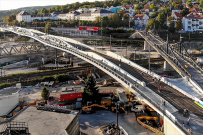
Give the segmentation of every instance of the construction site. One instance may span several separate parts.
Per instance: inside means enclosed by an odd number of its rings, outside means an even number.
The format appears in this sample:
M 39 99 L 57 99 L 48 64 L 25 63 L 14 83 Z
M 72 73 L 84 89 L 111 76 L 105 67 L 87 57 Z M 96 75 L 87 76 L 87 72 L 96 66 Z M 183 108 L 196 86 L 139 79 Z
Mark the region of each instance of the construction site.
M 164 135 L 164 117 L 156 110 L 149 106 L 150 103 L 140 98 L 139 94 L 134 94 L 126 87 L 106 73 L 97 67 L 69 53 L 46 46 L 41 43 L 22 36 L 14 36 L 10 33 L 7 33 L 0 45 L 0 106 L 0 120 L 0 134 L 5 135 L 10 134 L 69 134 L 73 135 L 86 134 L 122 135 L 139 134 L 155 134 Z M 129 69 L 129 73 L 132 71 L 135 77 L 142 80 L 141 84 L 144 88 L 147 85 L 157 93 L 165 89 L 170 88 L 158 79 L 154 78 L 139 70 L 135 70 L 127 64 L 113 58 L 105 56 L 113 61 L 119 65 L 119 69 L 112 68 L 113 71 L 117 70 L 120 71 L 120 63 L 124 66 Z M 93 97 L 99 102 L 89 101 L 84 102 L 84 89 L 88 80 L 88 76 L 92 76 L 95 81 L 95 85 L 98 89 L 97 97 Z M 171 107 L 171 110 L 177 110 L 163 98 L 160 103 L 155 104 L 161 108 Z M 174 72 L 170 75 L 158 70 L 163 77 L 170 78 L 176 78 L 180 76 Z M 42 90 L 46 87 L 50 93 L 47 100 L 42 99 Z M 155 58 L 150 61 L 163 63 L 162 58 Z M 184 119 L 189 118 L 190 113 L 187 109 L 184 113 Z M 140 87 L 134 81 L 131 85 L 136 88 Z M 146 63 L 148 59 L 143 59 L 139 63 Z M 152 53 L 153 57 L 158 57 L 158 53 Z M 133 57 L 132 50 L 128 57 Z M 124 52 L 119 51 L 123 58 Z M 135 52 L 141 57 L 140 51 Z M 148 52 L 143 52 L 143 55 L 148 55 Z M 197 111 L 198 116 L 202 117 L 199 112 Z M 85 47 L 81 47 L 81 50 L 85 50 Z M 127 75 L 123 74 L 124 80 Z M 145 84 L 146 79 L 149 83 Z M 150 95 L 151 92 L 145 92 Z M 180 112 L 183 113 L 182 107 Z M 77 49 L 79 45 L 75 45 Z M 167 97 L 171 100 L 172 97 Z M 99 55 L 104 56 L 102 53 Z

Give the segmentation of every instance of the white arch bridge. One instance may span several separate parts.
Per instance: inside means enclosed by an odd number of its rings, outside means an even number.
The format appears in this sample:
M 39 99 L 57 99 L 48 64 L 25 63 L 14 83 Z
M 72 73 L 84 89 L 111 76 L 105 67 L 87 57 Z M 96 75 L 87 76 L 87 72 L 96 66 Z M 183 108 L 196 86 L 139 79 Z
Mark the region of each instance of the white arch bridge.
M 150 72 L 142 67 L 112 52 L 108 51 L 100 51 L 72 39 L 68 38 L 50 35 L 31 29 L 27 29 L 18 27 L 0 27 L 1 31 L 9 31 L 17 34 L 22 36 L 26 36 L 34 39 L 46 45 L 72 54 L 90 63 L 105 72 L 119 82 L 125 87 L 127 88 L 133 93 L 159 113 L 163 118 L 166 124 L 164 126 L 164 134 L 187 134 L 187 129 L 180 124 L 179 117 L 175 114 L 179 111 L 181 112 L 185 108 L 191 111 L 197 115 L 203 118 L 203 114 L 202 113 L 203 109 L 198 106 L 194 103 L 194 100 L 199 100 L 184 92 L 184 91 L 169 83 L 164 78 L 160 78 L 160 76 L 152 72 Z M 161 85 L 164 85 L 164 91 L 157 94 L 157 90 L 158 84 L 151 83 L 153 77 L 162 80 Z M 162 100 L 166 100 L 166 106 L 161 105 Z M 187 103 L 185 104 L 180 104 L 180 100 Z M 144 72 L 144 75 L 141 74 Z

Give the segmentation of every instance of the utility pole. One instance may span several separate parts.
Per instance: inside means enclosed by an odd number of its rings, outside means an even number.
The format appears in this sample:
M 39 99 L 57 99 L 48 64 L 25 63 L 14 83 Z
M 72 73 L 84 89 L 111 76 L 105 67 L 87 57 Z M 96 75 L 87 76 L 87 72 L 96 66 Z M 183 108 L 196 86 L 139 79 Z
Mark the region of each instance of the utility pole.
M 182 40 L 183 36 L 182 38 L 180 33 L 180 38 L 179 51 L 181 55 L 182 49 L 182 43 L 183 41 Z
M 126 59 L 127 57 L 127 47 L 129 46 L 126 46 Z
M 134 62 L 135 60 L 135 55 L 136 51 L 135 49 L 134 58 Z
M 110 36 L 110 51 L 111 49 L 111 34 Z
M 151 46 L 149 46 L 149 60 L 148 58 L 149 66 L 149 70 L 151 73 L 150 68 L 150 56 Z
M 102 37 L 102 18 L 101 20 L 101 39 Z
M 119 131 L 118 118 L 118 114 L 119 102 L 117 102 L 116 105 L 116 110 L 117 122 L 117 134 L 119 135 Z
M 121 41 L 121 48 L 122 46 L 122 39 Z
M 168 53 L 168 44 L 169 46 L 168 39 L 168 33 L 167 36 L 167 55 Z
M 129 20 L 129 30 L 130 28 L 130 18 Z

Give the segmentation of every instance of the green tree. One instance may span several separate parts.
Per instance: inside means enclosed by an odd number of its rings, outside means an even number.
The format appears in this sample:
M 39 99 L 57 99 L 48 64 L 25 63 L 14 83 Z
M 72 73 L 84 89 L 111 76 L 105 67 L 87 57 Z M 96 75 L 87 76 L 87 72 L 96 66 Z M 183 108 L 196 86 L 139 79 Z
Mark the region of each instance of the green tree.
M 10 26 L 14 25 L 14 19 L 11 14 L 8 18 L 8 25 Z
M 42 90 L 41 95 L 44 100 L 45 100 L 45 104 L 46 104 L 49 97 L 50 93 L 49 89 L 46 87 L 45 86 Z
M 150 6 L 150 8 L 156 10 L 156 6 L 153 2 Z
M 158 24 L 155 18 L 151 18 L 150 20 L 149 18 L 149 21 L 147 25 L 147 28 L 151 29 L 150 30 L 154 29 L 154 25 L 156 29 L 158 26 Z
M 180 13 L 183 15 L 181 16 L 185 16 L 190 13 L 188 8 L 184 8 L 183 11 L 182 9 Z
M 179 18 L 179 20 L 177 20 L 175 24 L 176 24 L 176 30 L 178 31 L 182 29 L 182 22 Z
M 83 104 L 86 104 L 87 101 L 92 101 L 92 103 L 98 103 L 99 101 L 98 87 L 96 87 L 96 82 L 93 76 L 90 74 L 91 75 L 88 75 L 86 83 L 85 81 L 85 86 L 83 90 Z
M 172 20 L 169 25 L 168 30 L 170 33 L 174 33 L 175 31 L 175 24 Z
M 49 13 L 47 9 L 46 8 L 42 8 L 41 12 L 39 13 L 44 14 L 48 14 Z
M 153 12 L 153 15 L 152 13 L 151 18 L 155 18 L 158 14 L 157 12 Z
M 193 5 L 192 4 L 191 0 L 188 0 L 187 3 L 190 8 L 192 8 Z
M 158 14 L 157 20 L 159 23 L 162 28 L 165 21 L 165 16 L 164 12 L 162 12 Z

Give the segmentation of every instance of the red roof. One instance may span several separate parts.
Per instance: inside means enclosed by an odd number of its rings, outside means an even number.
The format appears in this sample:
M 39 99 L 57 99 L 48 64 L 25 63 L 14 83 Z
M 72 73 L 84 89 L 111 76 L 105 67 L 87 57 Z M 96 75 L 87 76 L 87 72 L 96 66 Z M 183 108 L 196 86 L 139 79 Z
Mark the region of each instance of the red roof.
M 196 13 L 192 13 L 188 14 L 185 18 L 198 19 L 203 19 L 203 15 L 200 15 Z
M 150 9 L 150 5 L 144 5 L 144 11 L 146 9 Z
M 126 4 L 126 9 L 128 9 L 133 6 L 127 5 Z
M 174 13 L 178 18 L 182 19 L 183 18 L 182 14 L 177 13 L 179 12 L 174 12 Z
M 190 12 L 195 11 L 199 12 L 200 11 L 198 7 L 196 5 L 189 9 Z
M 134 16 L 134 20 L 137 20 L 138 18 L 143 19 L 143 16 L 146 14 L 138 14 Z

